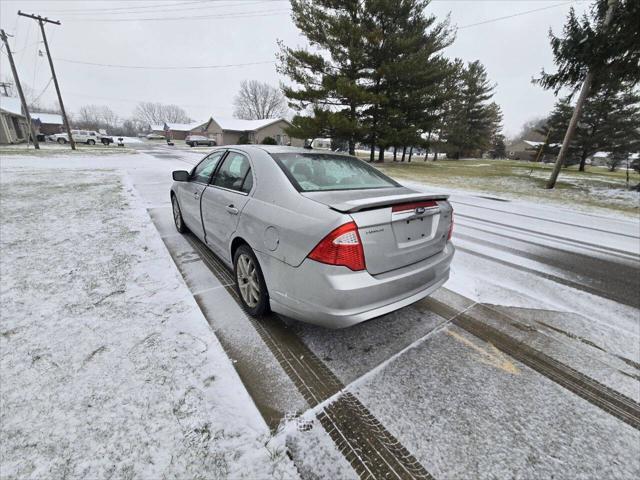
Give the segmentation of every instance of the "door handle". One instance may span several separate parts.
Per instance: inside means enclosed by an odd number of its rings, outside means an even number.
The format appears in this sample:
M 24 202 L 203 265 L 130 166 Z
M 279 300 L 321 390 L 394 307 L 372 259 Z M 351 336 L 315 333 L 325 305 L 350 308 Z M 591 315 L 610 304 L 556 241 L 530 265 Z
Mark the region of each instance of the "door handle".
M 198 198 L 199 194 L 200 196 L 200 191 L 195 191 L 194 193 L 194 197 L 197 198 Z
M 239 213 L 239 209 L 235 208 L 233 204 L 232 204 L 225 207 L 226 210 L 229 214 L 236 215 Z

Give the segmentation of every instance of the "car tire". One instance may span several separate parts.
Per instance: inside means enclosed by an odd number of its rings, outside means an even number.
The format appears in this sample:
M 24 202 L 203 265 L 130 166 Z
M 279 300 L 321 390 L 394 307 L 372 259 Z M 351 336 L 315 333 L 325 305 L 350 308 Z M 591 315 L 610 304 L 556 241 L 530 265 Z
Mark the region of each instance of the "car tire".
M 61 144 L 65 144 L 68 142 L 63 138 L 58 138 L 57 141 L 57 143 Z
M 250 315 L 258 318 L 269 312 L 269 296 L 265 281 L 259 264 L 253 251 L 247 244 L 239 246 L 235 253 L 233 261 L 237 293 L 244 310 Z
M 184 222 L 176 195 L 172 193 L 171 197 L 172 205 L 172 209 L 175 227 L 179 233 L 184 233 L 188 232 L 188 228 L 186 226 Z
M 95 143 L 95 140 L 89 139 L 88 141 L 87 139 L 87 144 L 90 145 L 95 145 L 96 141 Z
M 214 142 L 209 142 L 208 145 L 210 147 L 214 146 Z

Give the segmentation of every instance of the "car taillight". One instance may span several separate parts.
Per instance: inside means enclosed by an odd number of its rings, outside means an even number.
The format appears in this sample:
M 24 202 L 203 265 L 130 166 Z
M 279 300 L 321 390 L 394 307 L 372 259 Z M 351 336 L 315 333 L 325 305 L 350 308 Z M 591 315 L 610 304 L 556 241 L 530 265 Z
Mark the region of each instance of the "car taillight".
M 448 232 L 447 240 L 449 241 L 451 240 L 454 226 L 454 214 L 452 210 L 451 215 L 451 221 L 450 226 Z
M 356 225 L 353 221 L 339 227 L 328 234 L 312 251 L 307 257 L 322 263 L 333 265 L 339 265 L 344 266 L 354 271 L 365 270 L 365 264 L 364 253 Z
M 401 204 L 397 204 L 392 206 L 392 212 L 402 212 L 407 211 L 414 210 L 421 207 L 424 208 L 433 208 L 438 206 L 437 202 L 433 201 L 423 201 L 421 202 L 414 202 Z

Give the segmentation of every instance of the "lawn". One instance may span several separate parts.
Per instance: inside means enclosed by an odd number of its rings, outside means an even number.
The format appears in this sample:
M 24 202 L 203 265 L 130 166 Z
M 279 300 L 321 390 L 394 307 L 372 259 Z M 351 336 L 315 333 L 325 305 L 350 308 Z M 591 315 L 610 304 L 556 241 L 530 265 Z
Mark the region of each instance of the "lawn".
M 56 143 L 44 142 L 40 142 L 40 150 L 36 150 L 32 145 L 23 144 L 4 145 L 0 146 L 0 156 L 9 156 L 22 155 L 46 157 L 53 155 L 101 155 L 137 153 L 136 150 L 130 147 L 129 142 L 125 142 L 125 147 L 119 147 L 115 144 L 107 146 L 101 144 L 95 145 L 89 145 L 78 143 L 76 145 L 77 149 L 73 151 L 68 144 L 62 145 Z
M 588 167 L 587 172 L 579 172 L 575 166 L 563 169 L 555 189 L 549 190 L 544 188 L 553 165 L 519 161 L 478 159 L 470 160 L 442 160 L 425 162 L 421 160 L 408 163 L 392 162 L 374 165 L 385 173 L 401 181 L 413 181 L 437 187 L 478 192 L 507 198 L 559 204 L 580 209 L 597 209 L 607 213 L 613 211 L 632 216 L 640 215 L 640 193 L 628 190 L 626 180 L 626 169 L 611 172 L 601 167 Z M 633 171 L 629 171 L 629 184 L 633 186 L 640 182 L 640 175 Z

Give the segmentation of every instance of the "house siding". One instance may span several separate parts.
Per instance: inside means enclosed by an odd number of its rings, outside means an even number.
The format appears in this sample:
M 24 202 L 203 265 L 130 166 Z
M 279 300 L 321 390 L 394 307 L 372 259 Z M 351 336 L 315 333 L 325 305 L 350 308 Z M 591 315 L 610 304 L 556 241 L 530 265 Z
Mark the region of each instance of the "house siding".
M 40 134 L 49 135 L 50 135 L 63 132 L 63 126 L 58 124 L 42 123 L 37 127 Z
M 284 120 L 280 120 L 263 128 L 246 132 L 249 138 L 249 143 L 259 144 L 267 137 L 271 137 L 277 140 L 280 138 L 281 144 L 285 145 L 291 142 L 291 146 L 303 146 L 304 142 L 302 139 L 291 138 L 285 133 L 285 129 L 289 127 L 289 123 Z M 206 126 L 201 129 L 197 128 L 192 130 L 190 133 L 204 135 L 216 141 L 218 145 L 237 145 L 241 137 L 245 132 L 232 130 L 224 130 L 213 118 Z
M 286 145 L 290 142 L 292 146 L 302 146 L 304 142 L 300 139 L 291 138 L 284 130 L 289 127 L 289 123 L 283 120 L 277 122 L 255 131 L 254 143 L 261 143 L 266 137 L 270 137 L 276 140 L 280 140 L 279 144 Z
M 18 143 L 26 141 L 29 129 L 25 117 L 4 112 L 0 112 L 0 144 L 9 144 Z M 15 126 L 16 122 L 18 125 L 18 130 L 16 130 Z
M 191 133 L 203 135 L 216 141 L 217 145 L 225 145 L 223 138 L 223 131 L 217 122 L 213 119 L 206 125 L 201 129 L 199 128 L 193 129 Z
M 168 138 L 175 140 L 184 140 L 189 133 L 189 132 L 186 131 L 168 130 L 166 134 L 167 134 Z

